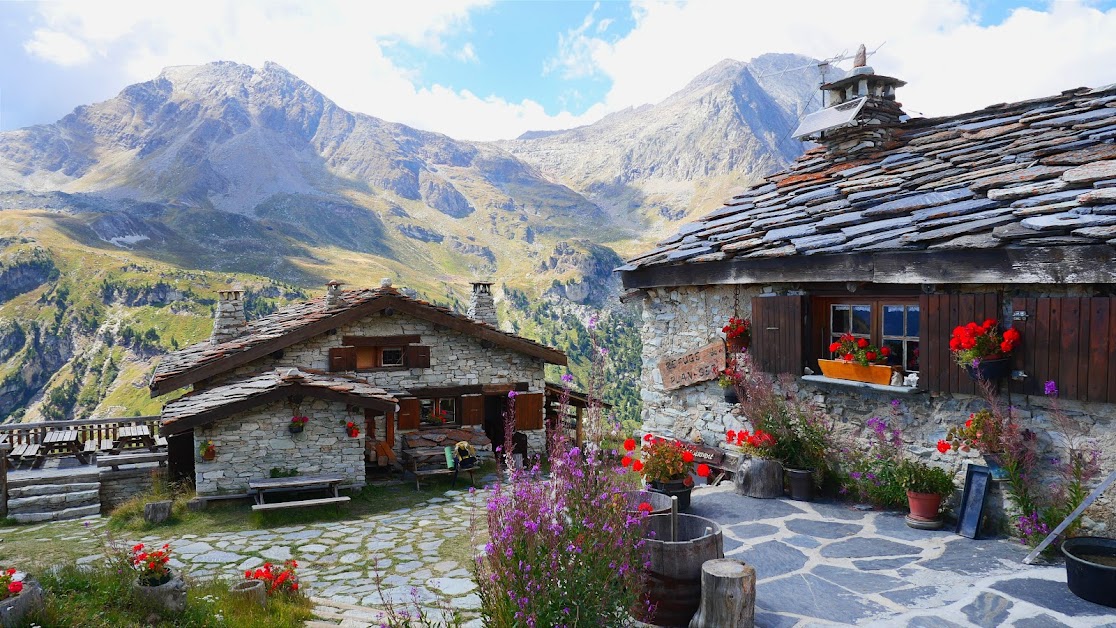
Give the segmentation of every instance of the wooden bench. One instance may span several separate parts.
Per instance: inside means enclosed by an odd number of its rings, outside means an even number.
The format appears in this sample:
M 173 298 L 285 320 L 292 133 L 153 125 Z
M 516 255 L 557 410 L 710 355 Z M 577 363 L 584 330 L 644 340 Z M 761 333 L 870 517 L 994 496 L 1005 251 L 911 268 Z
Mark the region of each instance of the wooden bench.
M 42 464 L 43 455 L 39 444 L 21 444 L 15 446 L 9 454 L 9 458 L 15 465 L 17 469 L 21 467 L 24 462 L 31 462 L 31 468 L 37 468 Z
M 115 454 L 97 458 L 97 468 L 110 467 L 114 470 L 118 470 L 119 465 L 132 464 L 140 464 L 156 462 L 162 467 L 167 463 L 168 455 L 166 452 L 142 452 L 144 453 L 124 454 Z
M 344 478 L 340 476 L 295 476 L 286 478 L 272 478 L 249 481 L 249 493 L 256 502 L 252 507 L 254 511 L 316 506 L 331 504 L 338 504 L 350 501 L 350 496 L 339 496 L 338 490 Z M 300 491 L 306 490 L 326 490 L 331 493 L 331 497 L 280 502 L 265 503 L 265 496 L 270 493 Z
M 454 475 L 455 484 L 458 468 L 447 466 L 445 447 L 415 447 L 417 448 L 404 449 L 401 453 L 402 464 L 405 472 L 410 472 L 415 476 L 416 490 L 420 490 L 420 482 L 423 477 L 439 475 Z M 471 484 L 475 487 L 475 467 L 464 470 L 469 473 Z

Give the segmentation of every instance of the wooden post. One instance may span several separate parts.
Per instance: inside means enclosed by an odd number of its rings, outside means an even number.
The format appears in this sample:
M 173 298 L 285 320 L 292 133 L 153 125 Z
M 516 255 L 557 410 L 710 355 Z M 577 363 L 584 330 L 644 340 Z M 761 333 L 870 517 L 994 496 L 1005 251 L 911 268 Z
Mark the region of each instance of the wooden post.
M 670 526 L 671 531 L 670 538 L 670 542 L 676 542 L 678 538 L 678 522 L 679 504 L 678 506 L 679 498 L 676 496 L 671 496 L 671 511 L 670 515 L 671 519 Z
M 7 504 L 8 497 L 7 480 L 7 457 L 12 447 L 8 442 L 0 443 L 0 518 L 6 518 L 8 513 Z
M 735 559 L 720 558 L 705 561 L 702 566 L 701 575 L 701 599 L 699 609 L 689 624 L 689 628 L 718 628 L 731 626 L 735 628 L 754 628 L 756 572 L 753 567 Z

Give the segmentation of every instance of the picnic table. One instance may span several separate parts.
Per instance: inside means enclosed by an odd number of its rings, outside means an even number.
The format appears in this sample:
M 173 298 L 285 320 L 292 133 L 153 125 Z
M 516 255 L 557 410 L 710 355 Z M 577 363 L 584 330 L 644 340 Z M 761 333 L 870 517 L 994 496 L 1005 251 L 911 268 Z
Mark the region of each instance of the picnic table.
M 340 485 L 345 479 L 341 476 L 322 475 L 320 476 L 296 476 L 284 478 L 273 478 L 253 480 L 249 481 L 249 494 L 253 496 L 256 503 L 252 506 L 252 510 L 270 510 L 287 508 L 302 507 L 341 503 L 351 501 L 349 496 L 339 496 L 338 492 Z M 328 491 L 331 497 L 313 499 L 266 503 L 265 499 L 267 495 L 282 492 L 315 490 L 318 489 Z
M 73 454 L 83 465 L 88 462 L 79 439 L 79 434 L 77 430 L 56 430 L 48 432 L 44 437 L 42 444 L 43 453 L 48 455 L 56 453 L 67 454 Z
M 471 485 L 475 486 L 474 467 L 460 470 L 456 464 L 451 467 L 446 451 L 448 447 L 417 447 L 404 449 L 401 453 L 402 465 L 405 472 L 409 472 L 415 476 L 416 490 L 420 490 L 420 482 L 423 477 L 435 475 L 453 475 L 453 482 L 451 486 L 455 487 L 459 471 L 465 471 L 469 474 Z
M 114 443 L 112 452 L 118 454 L 123 448 L 131 446 L 145 447 L 154 452 L 157 447 L 156 439 L 152 437 L 150 430 L 146 425 L 136 425 L 134 426 L 122 426 L 118 428 L 117 437 Z

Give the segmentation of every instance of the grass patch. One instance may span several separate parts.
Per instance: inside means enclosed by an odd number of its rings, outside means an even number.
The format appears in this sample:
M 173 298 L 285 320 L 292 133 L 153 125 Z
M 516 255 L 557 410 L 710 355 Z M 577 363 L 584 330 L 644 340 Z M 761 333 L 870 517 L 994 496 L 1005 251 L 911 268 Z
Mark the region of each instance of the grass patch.
M 92 569 L 81 569 L 73 565 L 43 574 L 40 580 L 46 594 L 44 609 L 30 620 L 40 626 L 99 628 L 142 626 L 281 628 L 302 626 L 311 616 L 312 603 L 303 596 L 277 596 L 269 598 L 267 606 L 262 608 L 233 596 L 228 591 L 229 583 L 217 580 L 188 583 L 187 607 L 181 614 L 167 616 L 135 599 L 132 592 L 133 572 L 129 569 L 118 570 L 106 564 Z

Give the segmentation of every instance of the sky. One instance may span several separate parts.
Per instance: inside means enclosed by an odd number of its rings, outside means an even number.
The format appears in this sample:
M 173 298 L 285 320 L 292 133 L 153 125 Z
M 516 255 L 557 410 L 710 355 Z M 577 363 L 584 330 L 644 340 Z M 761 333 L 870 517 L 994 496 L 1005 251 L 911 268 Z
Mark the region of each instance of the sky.
M 527 130 L 553 130 L 591 123 L 612 112 L 664 99 L 706 69 L 726 58 L 746 61 L 766 52 L 793 52 L 821 59 L 852 53 L 861 42 L 876 52 L 868 62 L 878 72 L 908 81 L 898 96 L 909 114 L 949 115 L 993 104 L 1055 94 L 1072 87 L 1116 84 L 1116 0 L 814 0 L 534 1 L 467 0 L 355 1 L 151 0 L 19 2 L 0 0 L 0 131 L 55 121 L 81 105 L 111 98 L 127 85 L 155 78 L 164 67 L 228 60 L 260 66 L 267 60 L 279 63 L 346 109 L 463 139 L 489 140 L 515 137 Z

